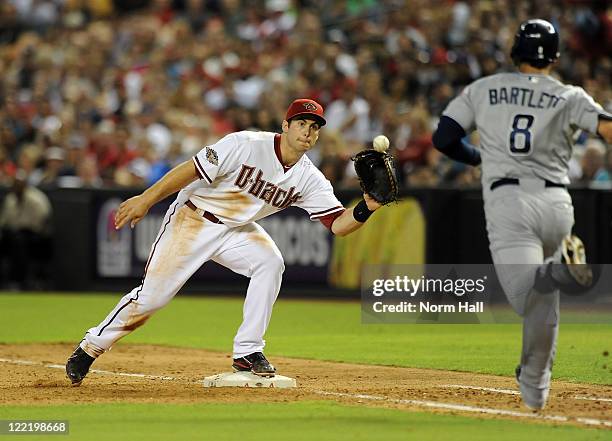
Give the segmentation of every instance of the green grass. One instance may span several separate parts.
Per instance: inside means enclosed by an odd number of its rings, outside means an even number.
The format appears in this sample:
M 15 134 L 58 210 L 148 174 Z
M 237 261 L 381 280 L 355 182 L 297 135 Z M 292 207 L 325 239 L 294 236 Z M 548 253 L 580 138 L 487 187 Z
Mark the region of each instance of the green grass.
M 418 367 L 511 375 L 520 355 L 521 329 L 519 324 L 465 325 L 422 324 L 402 325 L 361 325 L 359 304 L 355 302 L 329 302 L 281 300 L 277 304 L 267 336 L 267 354 L 274 355 L 363 363 Z M 2 314 L 0 342 L 9 343 L 50 342 L 78 342 L 88 328 L 100 322 L 121 298 L 121 294 L 109 295 L 21 294 L 0 294 L 0 310 Z M 241 320 L 242 299 L 178 297 L 146 324 L 123 340 L 129 342 L 203 348 L 230 352 L 234 334 Z M 554 375 L 556 379 L 612 385 L 612 359 L 603 355 L 604 351 L 612 352 L 612 326 L 591 324 L 562 324 Z
M 71 421 L 69 437 L 22 436 L 18 439 L 131 440 L 201 439 L 206 440 L 324 440 L 485 440 L 612 440 L 610 431 L 503 420 L 344 405 L 332 402 L 167 404 L 83 404 L 55 406 L 0 406 L 0 419 L 54 419 Z M 268 336 L 268 354 L 351 362 L 449 369 L 511 375 L 520 350 L 521 325 L 365 325 L 361 324 L 360 307 L 357 302 L 326 302 L 281 300 L 277 304 Z M 122 295 L 0 294 L 1 316 L 0 343 L 62 342 L 76 343 L 87 329 L 101 321 L 120 299 Z M 183 297 L 179 296 L 141 328 L 126 338 L 125 342 L 204 348 L 229 352 L 235 331 L 241 320 L 242 299 Z M 610 348 L 612 326 L 606 325 L 562 325 L 555 377 L 584 382 L 612 384 L 610 372 L 602 367 L 609 359 L 601 354 Z
M 158 440 L 263 440 L 267 441 L 358 440 L 436 440 L 475 441 L 536 439 L 540 441 L 589 440 L 612 440 L 612 432 L 563 426 L 554 427 L 506 420 L 486 420 L 467 417 L 341 405 L 329 402 L 299 402 L 291 403 L 247 404 L 154 405 L 150 404 L 70 405 L 47 407 L 0 407 L 1 419 L 46 419 L 69 420 L 70 436 L 19 436 L 18 440 L 65 439 L 94 441 L 107 440 L 153 441 Z

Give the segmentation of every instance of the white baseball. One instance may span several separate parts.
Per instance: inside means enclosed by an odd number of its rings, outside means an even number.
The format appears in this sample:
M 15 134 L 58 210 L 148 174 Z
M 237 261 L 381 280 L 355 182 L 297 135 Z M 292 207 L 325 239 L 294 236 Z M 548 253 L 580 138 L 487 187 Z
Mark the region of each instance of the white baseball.
M 386 151 L 389 147 L 390 143 L 389 139 L 384 135 L 377 135 L 373 140 L 373 146 L 374 150 L 381 152 L 382 152 Z

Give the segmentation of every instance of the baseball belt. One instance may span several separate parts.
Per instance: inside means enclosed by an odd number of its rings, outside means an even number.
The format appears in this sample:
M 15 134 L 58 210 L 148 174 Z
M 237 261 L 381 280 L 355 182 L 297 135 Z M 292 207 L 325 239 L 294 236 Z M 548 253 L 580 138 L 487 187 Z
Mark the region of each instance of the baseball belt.
M 188 207 L 195 212 L 211 222 L 218 224 L 223 224 L 223 222 L 218 219 L 215 215 L 207 211 L 198 208 L 189 200 L 184 204 Z
M 502 178 L 495 181 L 490 185 L 490 190 L 493 190 L 501 186 L 508 185 L 519 185 L 520 183 L 519 178 Z M 566 188 L 566 185 L 552 182 L 548 180 L 544 180 L 545 182 L 545 187 L 550 188 L 548 187 L 553 187 Z

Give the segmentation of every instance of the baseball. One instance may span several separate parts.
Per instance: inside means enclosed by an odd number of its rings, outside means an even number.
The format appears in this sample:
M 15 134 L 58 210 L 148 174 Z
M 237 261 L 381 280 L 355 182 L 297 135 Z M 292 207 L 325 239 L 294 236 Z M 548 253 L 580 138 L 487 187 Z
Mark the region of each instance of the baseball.
M 377 135 L 373 140 L 373 146 L 374 150 L 381 152 L 382 152 L 386 151 L 389 147 L 390 143 L 389 139 L 384 135 Z

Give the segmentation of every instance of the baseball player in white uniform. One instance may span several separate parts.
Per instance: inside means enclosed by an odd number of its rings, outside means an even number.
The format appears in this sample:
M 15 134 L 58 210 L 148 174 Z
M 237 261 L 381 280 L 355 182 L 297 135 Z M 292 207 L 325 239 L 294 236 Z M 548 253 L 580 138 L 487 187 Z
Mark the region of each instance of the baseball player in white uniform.
M 543 409 L 549 393 L 552 366 L 555 355 L 559 315 L 559 290 L 572 284 L 586 289 L 593 283 L 591 269 L 585 263 L 584 247 L 578 238 L 570 235 L 574 220 L 572 201 L 565 187 L 568 182 L 568 163 L 572 154 L 572 135 L 579 128 L 601 136 L 608 142 L 612 142 L 612 122 L 609 115 L 581 88 L 563 84 L 550 76 L 552 65 L 558 57 L 559 37 L 554 27 L 545 20 L 529 20 L 521 24 L 512 49 L 512 59 L 518 67 L 518 72 L 497 74 L 480 79 L 465 88 L 461 94 L 449 103 L 441 118 L 433 139 L 435 146 L 451 158 L 473 165 L 482 164 L 483 197 L 490 248 L 497 273 L 507 298 L 516 312 L 523 317 L 523 343 L 521 360 L 516 372 L 523 401 L 531 409 Z M 478 130 L 480 138 L 480 151 L 460 141 L 473 128 Z
M 123 202 L 116 213 L 114 226 L 118 229 L 129 223 L 132 228 L 145 216 L 151 206 L 179 190 L 178 195 L 165 214 L 161 228 L 152 246 L 141 284 L 124 296 L 104 320 L 89 330 L 66 364 L 66 372 L 73 385 L 79 386 L 94 360 L 121 338 L 140 326 L 157 310 L 165 306 L 203 263 L 212 260 L 250 279 L 243 310 L 243 320 L 234 339 L 232 368 L 239 371 L 250 371 L 259 376 L 274 376 L 275 370 L 263 354 L 265 334 L 280 287 L 284 265 L 281 253 L 271 238 L 256 221 L 292 205 L 307 210 L 312 221 L 320 221 L 336 235 L 345 235 L 359 228 L 380 205 L 367 195 L 353 208 L 345 209 L 334 195 L 332 185 L 304 154 L 317 142 L 321 127 L 325 124 L 322 105 L 312 100 L 299 98 L 288 107 L 281 134 L 245 131 L 229 134 L 216 143 L 205 147 L 190 160 L 178 165 L 158 182 L 141 194 Z

